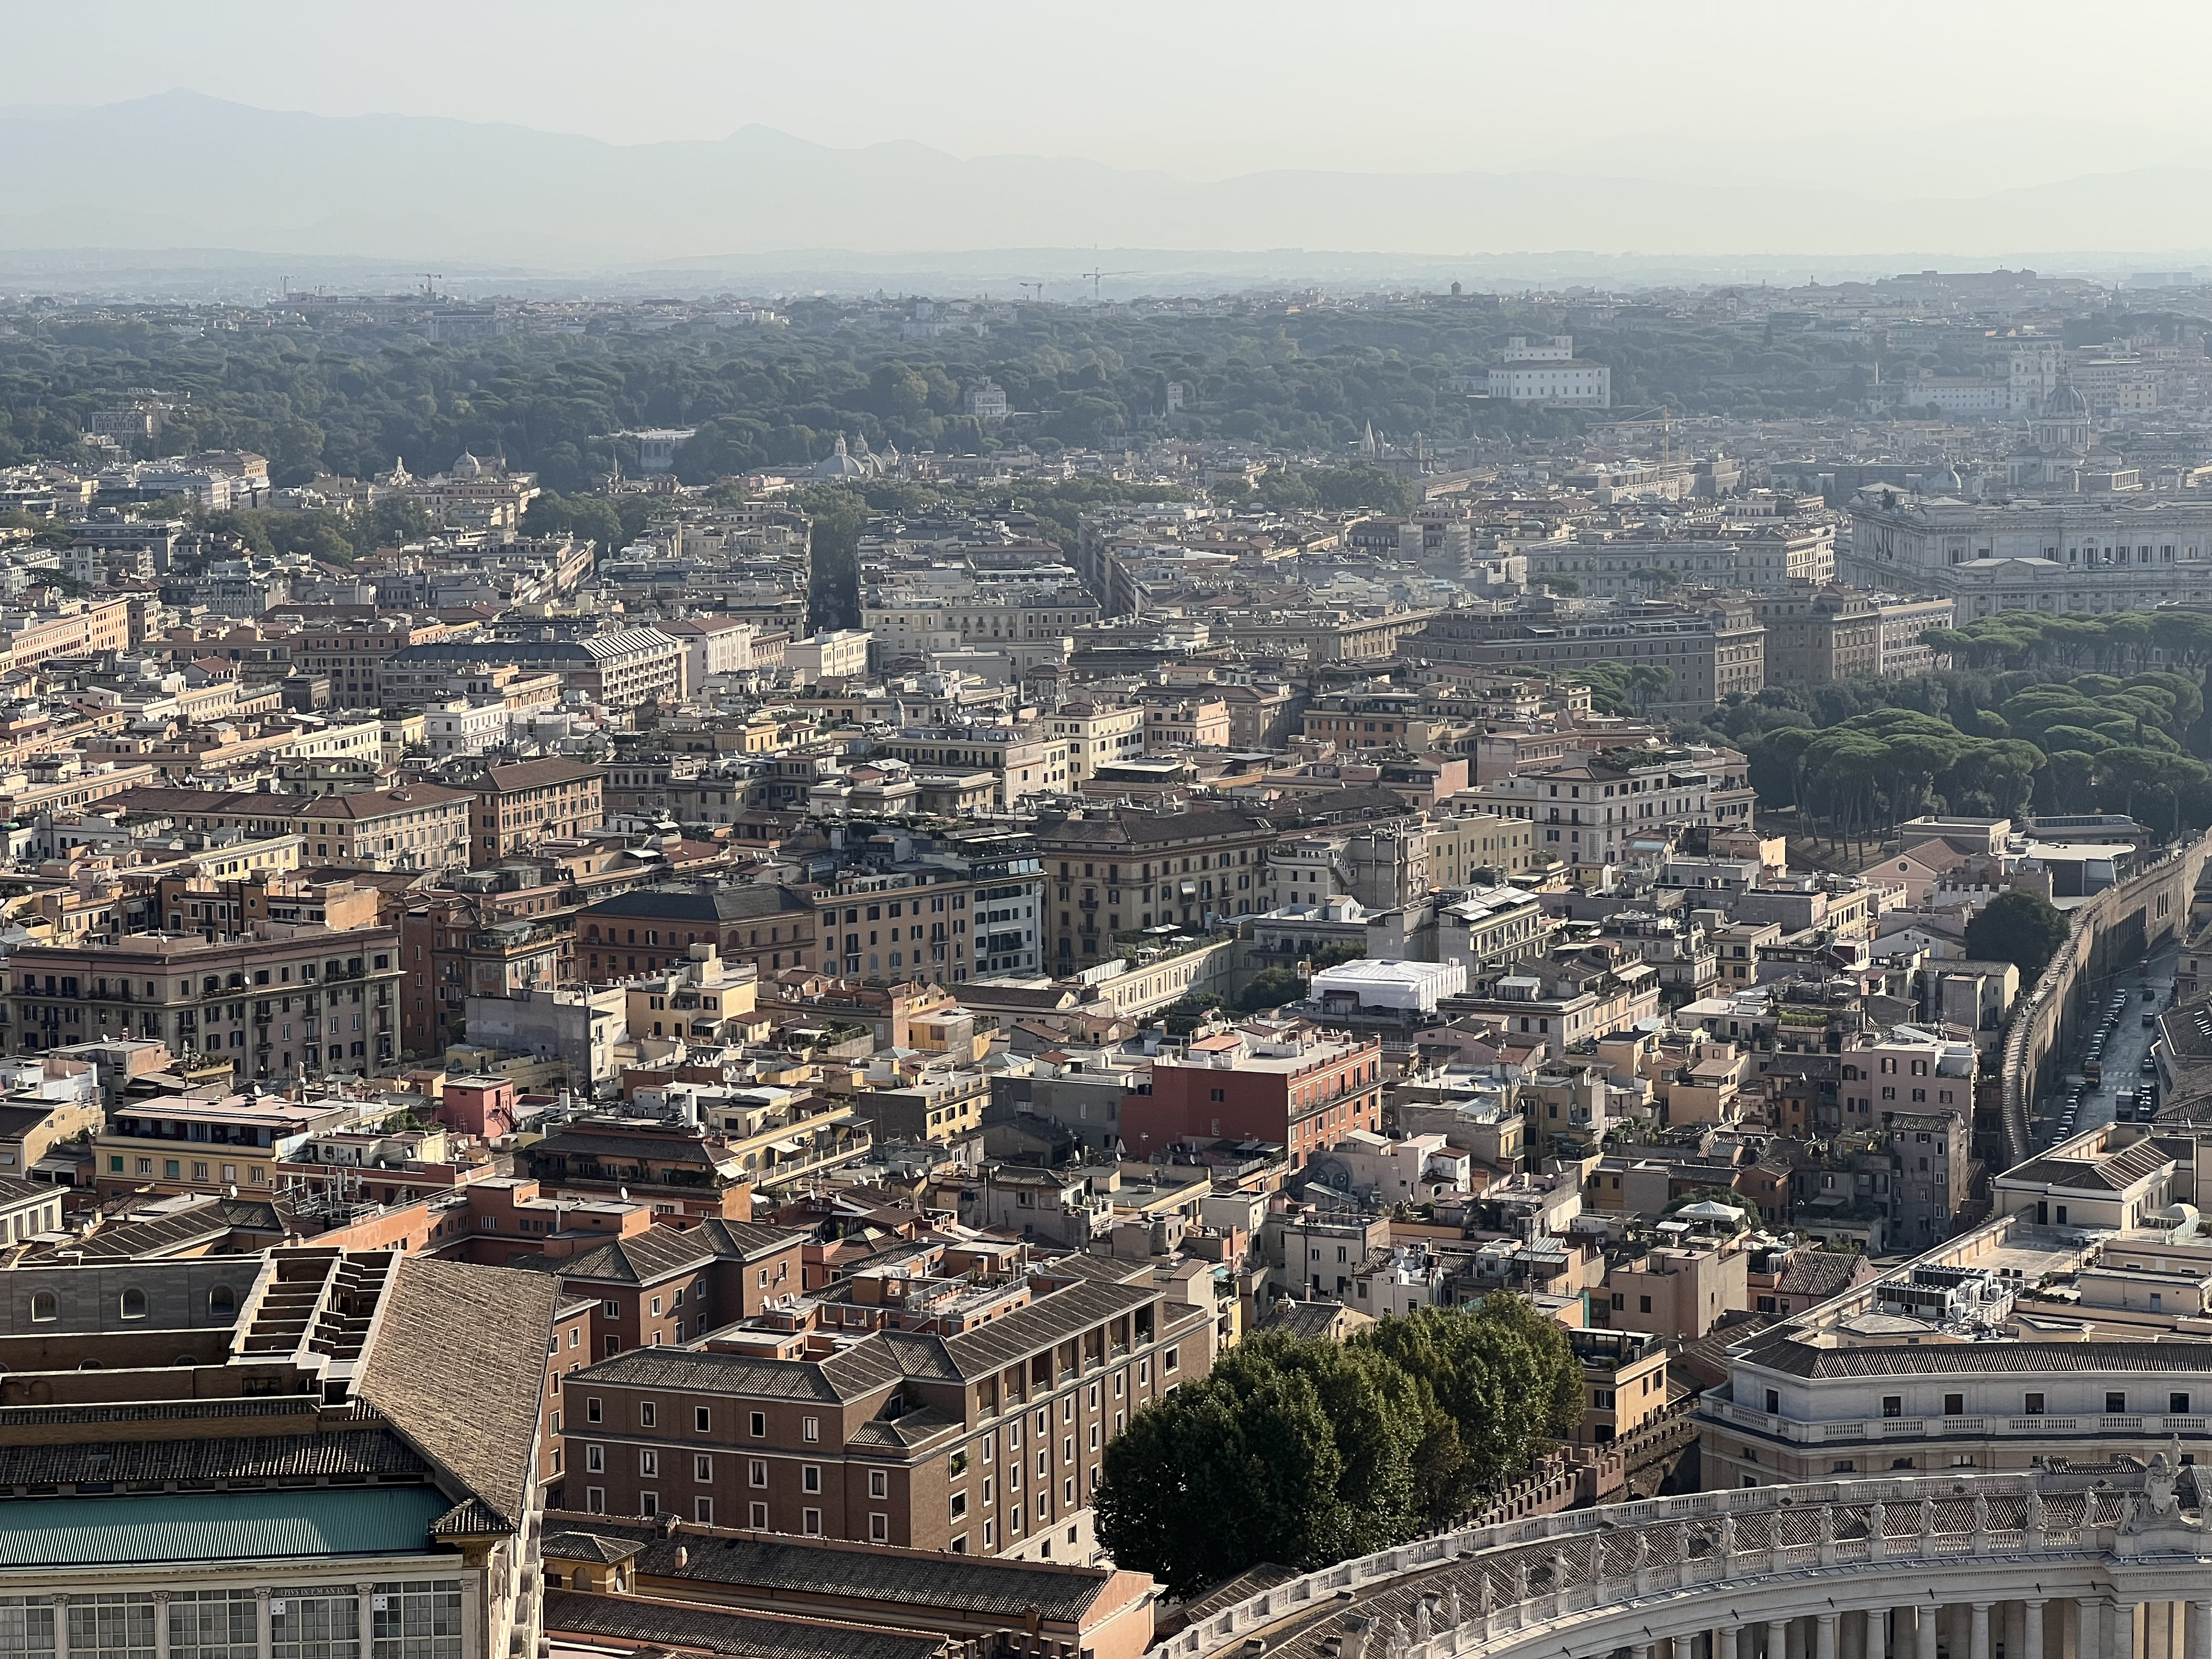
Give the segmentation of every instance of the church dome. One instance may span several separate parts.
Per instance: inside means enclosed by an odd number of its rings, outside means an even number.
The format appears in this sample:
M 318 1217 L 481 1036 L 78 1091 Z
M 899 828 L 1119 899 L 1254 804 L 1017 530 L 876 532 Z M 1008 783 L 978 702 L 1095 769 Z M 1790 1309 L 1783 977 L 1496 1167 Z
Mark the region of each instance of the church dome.
M 2087 404 L 2081 392 L 2069 383 L 2063 383 L 2056 388 L 2049 398 L 2045 412 L 2045 419 L 2087 418 L 2089 412 Z
M 1962 481 L 1954 469 L 1947 465 L 1924 477 L 1921 492 L 1925 495 L 1956 495 L 1963 489 Z
M 832 454 L 816 465 L 811 474 L 814 477 L 826 479 L 865 477 L 870 469 L 850 453 L 845 439 L 841 435 L 837 440 Z
M 473 478 L 481 476 L 483 470 L 482 464 L 472 453 L 465 451 L 452 465 L 451 471 L 455 477 Z

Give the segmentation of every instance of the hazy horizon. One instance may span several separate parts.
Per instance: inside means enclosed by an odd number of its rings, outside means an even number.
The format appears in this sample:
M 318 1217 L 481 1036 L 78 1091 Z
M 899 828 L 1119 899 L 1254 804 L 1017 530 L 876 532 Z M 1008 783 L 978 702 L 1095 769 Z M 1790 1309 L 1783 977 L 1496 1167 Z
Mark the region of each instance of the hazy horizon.
M 20 100 L 85 108 L 181 88 L 259 107 L 333 116 L 401 114 L 507 125 L 620 145 L 718 141 L 754 125 L 841 149 L 910 142 L 957 157 L 1065 157 L 1204 182 L 1279 169 L 1399 173 L 1562 172 L 1692 182 L 1790 185 L 1931 197 L 1971 196 L 2094 173 L 2212 161 L 2212 131 L 2195 117 L 2197 64 L 2212 42 L 2212 11 L 2178 4 L 2121 0 L 2095 15 L 2100 36 L 2147 48 L 2128 54 L 2128 97 L 2086 106 L 2058 45 L 2082 30 L 2082 13 L 2039 0 L 1935 7 L 1868 0 L 1839 27 L 1834 13 L 1709 0 L 1655 8 L 1599 0 L 1546 9 L 1381 0 L 1352 14 L 1309 0 L 1190 7 L 1127 0 L 1109 15 L 1060 17 L 1002 0 L 946 0 L 920 6 L 848 0 L 831 10 L 686 0 L 623 12 L 578 0 L 482 0 L 463 6 L 394 0 L 365 28 L 361 15 L 251 0 L 208 0 L 188 9 L 122 0 L 103 11 L 99 99 Z M 66 62 L 82 44 L 83 19 L 68 8 L 16 9 L 9 34 L 20 62 Z

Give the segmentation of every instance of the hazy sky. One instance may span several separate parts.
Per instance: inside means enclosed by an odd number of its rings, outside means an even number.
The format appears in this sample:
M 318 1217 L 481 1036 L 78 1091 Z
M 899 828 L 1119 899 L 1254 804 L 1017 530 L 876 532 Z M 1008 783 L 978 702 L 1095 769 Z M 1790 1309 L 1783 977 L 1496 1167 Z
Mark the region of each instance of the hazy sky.
M 717 138 L 752 122 L 839 147 L 910 139 L 967 155 L 1013 152 L 1074 155 L 1206 179 L 1272 167 L 1400 171 L 1561 169 L 1636 176 L 1794 180 L 1948 195 L 2212 155 L 2212 124 L 2202 114 L 2201 65 L 2212 45 L 2212 8 L 2183 0 L 2109 0 L 2096 8 L 2036 0 L 1863 0 L 1844 8 L 1786 0 L 386 0 L 373 8 L 317 0 L 107 0 L 94 11 L 43 0 L 0 0 L 13 61 L 77 70 L 0 94 L 0 100 L 102 102 L 180 87 L 262 106 L 336 114 L 404 112 L 508 122 L 621 142 Z

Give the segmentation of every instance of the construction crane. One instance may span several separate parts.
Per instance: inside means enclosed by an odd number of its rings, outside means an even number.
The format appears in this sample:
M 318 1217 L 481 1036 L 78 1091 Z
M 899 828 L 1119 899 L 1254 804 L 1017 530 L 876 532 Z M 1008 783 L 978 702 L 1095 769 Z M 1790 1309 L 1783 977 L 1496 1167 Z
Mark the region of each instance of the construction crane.
M 1041 281 L 1036 282 L 1021 282 L 1018 284 L 1022 289 L 1025 297 L 1041 304 L 1046 284 Z
M 427 297 L 435 297 L 435 284 L 443 280 L 442 273 L 414 273 L 423 279 L 423 292 Z
M 1090 271 L 1079 273 L 1079 276 L 1091 280 L 1094 285 L 1094 305 L 1099 303 L 1101 279 L 1106 277 L 1116 277 L 1121 276 L 1141 274 L 1133 270 L 1121 270 L 1108 271 L 1095 269 Z

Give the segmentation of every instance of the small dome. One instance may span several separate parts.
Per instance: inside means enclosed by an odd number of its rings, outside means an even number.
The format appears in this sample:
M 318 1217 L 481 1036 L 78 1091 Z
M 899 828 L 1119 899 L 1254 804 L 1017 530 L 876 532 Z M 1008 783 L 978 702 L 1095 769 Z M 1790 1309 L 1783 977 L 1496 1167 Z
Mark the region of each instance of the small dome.
M 1963 483 L 1955 470 L 1947 465 L 1923 478 L 1922 493 L 1927 495 L 1954 495 L 1963 490 Z
M 457 477 L 473 478 L 481 476 L 483 469 L 481 462 L 470 453 L 465 451 L 453 464 L 451 469 L 453 475 Z
M 2069 383 L 2063 383 L 2050 396 L 2044 413 L 2045 418 L 2087 418 L 2089 412 L 2087 404 L 2081 392 Z

